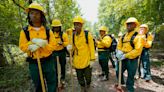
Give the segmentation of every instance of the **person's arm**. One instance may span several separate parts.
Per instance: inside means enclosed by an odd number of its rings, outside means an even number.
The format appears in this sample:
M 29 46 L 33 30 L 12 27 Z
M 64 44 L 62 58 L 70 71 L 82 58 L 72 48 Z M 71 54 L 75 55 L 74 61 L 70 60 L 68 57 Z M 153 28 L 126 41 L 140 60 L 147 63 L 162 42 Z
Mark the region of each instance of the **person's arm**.
M 28 46 L 32 44 L 32 42 L 27 40 L 26 36 L 23 30 L 22 29 L 20 33 L 19 44 L 19 48 L 24 52 L 28 52 L 29 50 L 28 51 Z
M 125 57 L 129 59 L 133 59 L 141 55 L 143 47 L 144 39 L 143 37 L 137 36 L 136 36 L 133 42 L 135 47 L 134 48 L 133 50 L 125 54 Z
M 63 46 L 66 47 L 69 43 L 68 35 L 65 33 L 63 33 Z
M 44 47 L 42 48 L 49 51 L 54 51 L 55 44 L 56 46 L 57 44 L 55 41 L 55 37 L 52 31 L 50 29 L 50 35 L 48 44 Z
M 148 34 L 147 40 L 144 46 L 145 48 L 149 48 L 152 47 L 153 37 L 151 34 L 149 36 Z
M 88 42 L 89 48 L 91 55 L 91 60 L 95 60 L 95 51 L 93 38 L 91 34 L 89 32 L 88 34 Z

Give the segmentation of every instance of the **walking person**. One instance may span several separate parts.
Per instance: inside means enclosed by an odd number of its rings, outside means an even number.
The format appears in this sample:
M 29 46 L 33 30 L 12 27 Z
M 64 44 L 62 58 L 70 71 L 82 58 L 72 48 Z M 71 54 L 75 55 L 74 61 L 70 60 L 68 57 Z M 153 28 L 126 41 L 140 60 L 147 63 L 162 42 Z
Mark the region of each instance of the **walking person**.
M 99 64 L 100 64 L 102 71 L 102 73 L 98 76 L 100 77 L 104 77 L 102 79 L 103 81 L 107 81 L 109 78 L 109 66 L 108 65 L 109 57 L 112 58 L 111 55 L 110 51 L 108 50 L 110 50 L 109 47 L 110 47 L 112 42 L 112 38 L 111 37 L 107 35 L 107 30 L 108 30 L 106 26 L 101 26 L 99 30 L 100 36 L 100 40 L 99 38 L 96 42 L 98 49 Z
M 54 34 L 55 38 L 55 42 L 57 43 L 54 47 L 55 50 L 54 50 L 53 54 L 55 58 L 55 66 L 57 63 L 56 64 L 57 60 L 56 58 L 58 55 L 59 59 L 59 62 L 61 67 L 60 71 L 61 69 L 61 76 L 60 80 L 62 84 L 65 84 L 66 67 L 66 57 L 67 51 L 66 47 L 69 43 L 68 36 L 65 32 L 62 31 L 62 25 L 60 20 L 58 19 L 54 19 L 52 22 L 51 27 L 52 25 L 52 30 Z
M 140 27 L 139 33 L 145 35 L 145 40 L 142 52 L 140 59 L 140 63 L 142 63 L 143 70 L 143 74 L 142 75 L 144 76 L 140 76 L 144 79 L 145 79 L 146 82 L 148 82 L 152 79 L 151 78 L 150 63 L 149 50 L 152 46 L 153 39 L 153 35 L 149 33 L 149 29 L 147 24 L 142 24 Z M 141 75 L 142 71 L 141 73 L 140 67 L 141 68 L 139 63 L 139 69 L 138 67 L 139 71 L 139 75 Z
M 29 69 L 31 77 L 35 86 L 35 92 L 42 92 L 41 81 L 40 76 L 44 77 L 46 82 L 42 82 L 42 83 L 46 83 L 47 87 L 47 92 L 56 92 L 56 71 L 54 65 L 54 60 L 52 54 L 52 53 L 54 50 L 55 42 L 53 32 L 49 30 L 46 26 L 46 21 L 45 14 L 43 8 L 40 4 L 36 3 L 33 3 L 29 5 L 29 6 L 26 10 L 26 11 L 28 14 L 27 18 L 28 22 L 28 26 L 24 27 L 22 31 L 20 33 L 19 46 L 22 51 L 28 54 L 27 60 L 25 61 L 29 62 Z M 41 66 L 43 74 L 43 76 L 41 75 L 40 74 L 38 67 L 39 67 L 39 63 L 38 65 L 37 62 L 41 62 Z
M 126 87 L 128 91 L 129 92 L 134 92 L 134 78 L 136 71 L 138 63 L 138 58 L 141 54 L 143 46 L 142 44 L 143 44 L 144 39 L 140 36 L 139 35 L 137 31 L 138 31 L 138 29 L 139 23 L 137 19 L 133 17 L 129 17 L 131 18 L 128 18 L 126 22 L 125 21 L 126 25 L 127 31 L 119 40 L 117 48 L 118 49 L 116 55 L 120 63 L 121 61 L 122 63 L 122 69 L 121 69 L 122 71 L 121 76 L 122 76 L 121 80 L 121 84 L 125 84 L 124 79 L 124 78 L 123 74 L 126 69 L 128 74 L 128 75 L 126 83 Z M 118 73 L 119 75 L 118 69 L 119 71 L 118 63 L 117 65 L 116 74 L 118 79 Z
M 76 30 L 72 31 L 73 33 L 72 41 L 73 53 L 73 67 L 75 68 L 77 76 L 78 81 L 81 87 L 81 92 L 93 92 L 91 91 L 92 89 L 90 84 L 91 84 L 92 71 L 92 67 L 95 60 L 95 52 L 93 38 L 90 32 L 83 29 L 84 21 L 81 16 L 75 16 L 73 20 L 74 25 L 74 29 Z

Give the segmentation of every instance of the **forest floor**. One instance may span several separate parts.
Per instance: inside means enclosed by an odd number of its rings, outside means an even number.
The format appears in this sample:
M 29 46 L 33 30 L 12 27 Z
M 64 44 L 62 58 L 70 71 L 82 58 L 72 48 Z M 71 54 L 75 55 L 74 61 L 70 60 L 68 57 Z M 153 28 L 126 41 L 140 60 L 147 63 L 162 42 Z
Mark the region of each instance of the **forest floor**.
M 30 78 L 28 68 L 28 64 L 26 63 L 22 65 L 13 65 L 2 67 L 0 67 L 0 92 L 34 92 L 34 87 Z M 164 92 L 164 62 L 162 61 L 152 61 L 151 64 L 151 68 L 152 80 L 148 83 L 141 79 L 135 81 L 135 92 Z M 115 87 L 114 89 L 114 84 L 118 83 L 117 82 L 115 74 L 115 69 L 111 67 L 111 64 L 109 60 L 109 68 L 110 66 L 109 73 L 110 71 L 109 80 L 107 81 L 101 81 L 101 80 L 98 76 L 101 72 L 101 70 L 97 60 L 96 59 L 96 63 L 94 65 L 92 72 L 92 81 L 91 86 L 93 90 L 93 92 L 116 92 Z M 64 89 L 63 92 L 76 92 L 80 92 L 80 86 L 78 83 L 75 71 L 73 68 L 73 75 L 71 75 L 69 62 L 67 62 L 67 66 L 66 67 L 67 71 L 66 76 L 66 84 Z M 73 76 L 73 86 L 72 83 L 71 79 L 72 77 L 70 76 Z M 127 76 L 127 75 L 126 71 L 125 74 L 125 80 Z M 67 57 L 67 61 L 70 60 Z M 73 91 L 72 90 L 73 87 Z M 125 89 L 125 86 L 124 87 Z

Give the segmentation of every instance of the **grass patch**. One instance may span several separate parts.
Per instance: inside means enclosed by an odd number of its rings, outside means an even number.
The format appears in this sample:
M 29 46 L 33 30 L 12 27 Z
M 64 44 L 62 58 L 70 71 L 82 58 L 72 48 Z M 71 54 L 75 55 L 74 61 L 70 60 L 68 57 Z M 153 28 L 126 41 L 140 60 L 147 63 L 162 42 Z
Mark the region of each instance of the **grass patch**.
M 1 67 L 0 70 L 0 91 L 9 92 L 22 92 L 20 91 L 24 92 L 27 91 L 25 92 L 30 92 L 26 90 L 32 89 L 30 88 L 31 82 L 31 80 L 29 76 L 28 65 L 19 66 L 17 65 L 11 65 L 9 66 Z

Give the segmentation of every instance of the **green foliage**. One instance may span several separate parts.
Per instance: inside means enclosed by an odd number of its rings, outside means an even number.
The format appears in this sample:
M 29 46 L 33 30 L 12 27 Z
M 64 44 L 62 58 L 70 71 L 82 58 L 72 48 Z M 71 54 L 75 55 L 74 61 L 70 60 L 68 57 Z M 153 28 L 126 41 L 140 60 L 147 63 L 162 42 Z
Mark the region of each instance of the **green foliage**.
M 19 32 L 20 31 L 18 31 L 20 27 L 18 11 L 17 6 L 16 8 L 10 0 L 6 0 L 4 1 L 0 1 L 1 4 L 0 5 L 0 29 L 1 34 L 0 35 L 0 40 L 3 42 L 0 42 L 1 44 L 8 43 L 17 44 L 18 42 L 17 38 L 18 40 L 19 38 L 18 39 Z
M 28 65 L 23 65 L 25 66 L 11 66 L 1 67 L 0 70 L 0 91 L 3 92 L 7 92 L 5 91 L 10 92 L 33 92 L 32 90 L 34 89 L 32 85 L 32 82 L 29 76 Z
M 54 3 L 54 9 L 51 10 L 53 10 L 52 14 L 52 18 L 55 19 L 55 18 L 60 19 L 63 25 L 63 29 L 67 29 L 73 26 L 73 22 L 72 21 L 74 16 L 78 15 L 82 15 L 80 13 L 80 9 L 78 8 L 77 3 L 75 0 L 56 0 L 52 3 Z
M 99 24 L 108 26 L 109 28 L 110 33 L 115 33 L 115 34 L 119 32 L 120 31 L 125 31 L 124 24 L 127 18 L 132 17 L 136 17 L 142 25 L 143 22 L 144 23 L 148 23 L 151 31 L 152 30 L 155 29 L 153 28 L 159 25 L 164 21 L 164 17 L 161 15 L 164 15 L 164 4 L 163 0 L 100 0 L 99 9 Z

